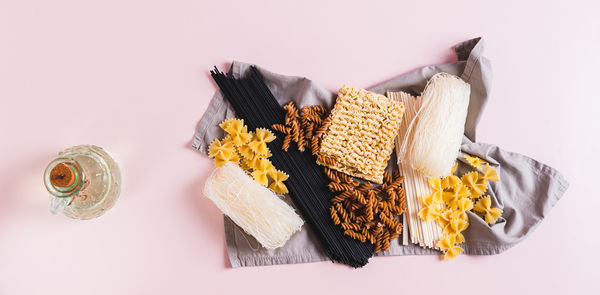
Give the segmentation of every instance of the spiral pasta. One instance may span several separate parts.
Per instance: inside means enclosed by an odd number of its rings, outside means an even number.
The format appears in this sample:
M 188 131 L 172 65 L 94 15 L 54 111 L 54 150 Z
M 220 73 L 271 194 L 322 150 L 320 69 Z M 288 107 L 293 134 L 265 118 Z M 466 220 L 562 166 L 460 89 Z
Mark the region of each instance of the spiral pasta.
M 337 163 L 338 162 L 334 159 L 326 156 L 320 155 L 317 156 L 317 161 L 321 164 L 323 164 L 327 166 L 335 166 Z
M 324 170 L 326 175 L 332 182 L 336 182 L 339 183 L 340 181 L 340 180 L 337 175 L 334 171 L 335 170 L 328 169 L 330 168 L 325 168 Z
M 286 135 L 283 141 L 282 148 L 283 150 L 288 151 L 289 148 L 291 143 L 292 137 L 293 136 L 289 134 L 287 135 Z
M 340 194 L 331 199 L 332 220 L 334 224 L 339 225 L 347 236 L 362 242 L 368 242 L 375 245 L 375 252 L 383 251 L 389 249 L 391 241 L 399 237 L 402 232 L 402 225 L 396 217 L 405 211 L 404 191 L 401 186 L 402 178 L 398 173 L 393 174 L 397 178 L 387 177 L 385 183 L 381 186 L 374 188 L 372 183 L 366 182 L 360 183 L 348 175 L 325 167 L 326 174 L 330 178 L 329 189 Z M 336 184 L 335 180 L 340 180 Z M 386 189 L 381 189 L 384 185 Z
M 294 102 L 290 102 L 284 106 L 285 112 L 285 125 L 279 124 L 273 124 L 271 129 L 286 135 L 281 149 L 288 151 L 291 143 L 295 142 L 299 151 L 303 152 L 307 149 L 310 149 L 312 154 L 317 155 L 322 138 L 322 133 L 327 129 L 324 125 L 328 120 L 329 113 L 325 107 L 321 106 L 305 106 L 299 111 Z
M 333 206 L 330 209 L 330 211 L 331 217 L 335 225 L 339 225 L 341 222 L 338 216 L 336 211 Z
M 353 188 L 353 187 L 347 184 L 343 184 L 336 182 L 330 182 L 329 185 L 329 189 L 332 191 L 336 192 L 340 192 L 350 190 L 354 189 Z

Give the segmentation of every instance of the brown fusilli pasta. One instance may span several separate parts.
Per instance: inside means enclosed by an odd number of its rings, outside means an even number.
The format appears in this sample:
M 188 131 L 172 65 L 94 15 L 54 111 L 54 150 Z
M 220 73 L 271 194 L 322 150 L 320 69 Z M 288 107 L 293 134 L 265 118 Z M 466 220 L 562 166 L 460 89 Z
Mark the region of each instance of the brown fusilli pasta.
M 335 182 L 330 182 L 328 186 L 331 191 L 337 192 L 348 191 L 353 189 L 353 187 L 349 185 Z
M 315 131 L 320 125 L 324 119 L 324 118 L 319 117 L 329 115 L 324 107 L 319 107 L 320 112 L 318 113 L 312 109 L 315 108 L 306 106 L 302 108 L 300 112 L 294 103 L 290 102 L 284 106 L 286 112 L 285 121 L 285 126 L 278 124 L 272 126 L 274 129 L 283 133 L 292 135 L 291 141 L 297 143 L 298 150 L 302 152 L 309 148 L 314 156 L 318 152 L 320 144 L 320 138 L 314 139 Z
M 316 114 L 322 116 L 327 114 L 328 112 L 326 108 L 324 106 L 320 105 L 315 105 L 314 107 L 313 105 L 313 110 L 315 113 Z
M 315 114 L 312 115 L 308 116 L 307 115 L 307 120 L 312 122 L 317 125 L 321 125 L 323 121 L 323 119 L 321 119 L 321 117 Z
M 357 187 L 357 191 L 358 190 L 365 192 L 372 188 L 372 184 L 369 182 L 366 181 L 364 182 Z
M 306 123 L 306 124 L 302 126 L 302 127 L 304 131 L 304 138 L 305 140 L 310 142 L 311 141 L 313 136 L 314 124 L 309 122 Z
M 290 131 L 294 141 L 297 142 L 299 141 L 300 133 L 300 127 L 298 121 L 299 120 L 292 120 L 290 124 L 291 126 L 291 131 Z
M 292 101 L 287 104 L 283 106 L 283 107 L 286 112 L 285 121 L 286 125 L 290 125 L 293 120 L 295 120 L 297 112 L 297 108 L 294 102 Z
M 391 175 L 389 174 L 388 170 L 385 170 L 384 173 L 384 183 L 389 184 L 391 184 L 393 180 L 392 179 Z
M 342 219 L 346 222 L 350 221 L 349 220 L 348 212 L 344 209 L 340 203 L 336 204 L 336 209 L 337 211 L 340 215 Z
M 319 127 L 315 133 L 316 136 L 321 137 L 326 132 L 328 127 L 331 122 L 330 118 L 328 116 L 322 123 Z
M 331 205 L 330 210 L 331 217 L 335 225 L 337 225 L 341 223 L 341 222 L 333 205 L 332 207 Z
M 335 165 L 336 161 L 335 159 L 327 157 L 322 155 L 318 155 L 317 157 L 319 162 L 324 163 L 325 163 L 329 166 L 331 165 Z
M 270 127 L 274 130 L 284 134 L 289 134 L 290 130 L 290 128 L 285 126 L 281 124 L 274 124 Z
M 282 148 L 283 150 L 288 151 L 292 138 L 292 135 L 288 134 L 289 135 L 286 135 L 283 141 Z
M 355 180 L 350 176 L 342 172 L 337 171 L 332 169 L 337 176 L 340 180 L 346 183 L 353 184 L 354 186 L 358 185 L 358 181 Z
M 303 152 L 305 150 L 306 142 L 303 135 L 299 131 L 298 143 L 297 141 L 298 149 L 299 151 Z
M 344 234 L 349 236 L 354 239 L 359 240 L 362 242 L 364 242 L 366 241 L 366 237 L 363 235 L 352 230 L 346 230 L 345 229 Z
M 315 136 L 313 136 L 311 140 L 311 151 L 312 155 L 317 155 L 319 150 L 320 142 L 319 138 Z
M 324 169 L 325 173 L 329 179 L 333 182 L 335 182 L 339 183 L 340 181 L 340 180 L 336 173 L 334 173 L 334 170 L 327 168 Z
M 374 244 L 377 252 L 389 249 L 391 241 L 399 237 L 403 226 L 397 218 L 398 215 L 403 213 L 404 189 L 390 186 L 401 176 L 394 178 L 389 177 L 383 185 L 375 187 L 369 182 L 358 183 L 356 179 L 337 171 L 325 168 L 325 172 L 332 181 L 329 185 L 330 190 L 341 193 L 330 200 L 337 207 L 336 212 L 343 212 L 338 215 L 345 216 L 344 222 L 340 225 L 346 235 L 354 239 Z
M 400 177 L 393 178 L 395 179 L 390 183 L 388 187 L 395 188 L 393 189 L 400 187 L 404 179 L 402 176 L 398 176 Z

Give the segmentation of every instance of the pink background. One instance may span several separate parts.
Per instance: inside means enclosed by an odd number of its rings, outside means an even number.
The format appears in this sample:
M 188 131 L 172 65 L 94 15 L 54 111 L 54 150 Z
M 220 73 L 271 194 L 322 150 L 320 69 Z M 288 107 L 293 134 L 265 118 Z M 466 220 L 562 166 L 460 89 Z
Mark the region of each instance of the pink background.
M 238 1 L 156 1 L 4 0 L 0 4 L 0 294 L 214 294 L 239 292 L 270 294 L 317 294 L 329 290 L 334 293 L 421 294 L 463 290 L 482 294 L 531 293 L 592 293 L 598 282 L 599 223 L 596 214 L 600 205 L 597 172 L 600 128 L 598 91 L 600 60 L 600 6 L 597 1 L 451 1 L 429 4 L 371 1 L 356 3 L 345 1 Z M 365 268 L 357 270 L 328 262 L 235 269 L 228 268 L 221 213 L 200 192 L 211 167 L 210 160 L 190 148 L 190 139 L 216 88 L 207 73 L 214 63 L 222 68 L 233 59 L 255 63 L 277 72 L 310 77 L 333 91 L 343 83 L 366 87 L 424 65 L 455 60 L 451 45 L 478 35 L 487 38 L 486 56 L 492 61 L 495 73 L 491 98 L 479 127 L 479 139 L 532 157 L 559 169 L 571 183 L 571 188 L 529 239 L 500 255 L 488 257 L 463 256 L 447 263 L 434 256 L 374 258 Z M 124 189 L 115 207 L 101 218 L 84 222 L 50 214 L 41 176 L 46 165 L 62 148 L 89 142 L 106 148 L 119 161 L 124 177 Z

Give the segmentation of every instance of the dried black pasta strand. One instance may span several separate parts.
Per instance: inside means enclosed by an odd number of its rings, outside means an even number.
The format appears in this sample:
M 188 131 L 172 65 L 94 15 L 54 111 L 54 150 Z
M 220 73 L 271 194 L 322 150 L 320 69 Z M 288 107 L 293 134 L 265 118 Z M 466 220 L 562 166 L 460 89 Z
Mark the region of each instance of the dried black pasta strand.
M 350 258 L 348 257 L 341 257 L 342 260 L 346 260 Z M 347 245 L 343 245 L 341 246 L 346 246 Z M 366 254 L 369 255 L 369 253 Z M 343 247 L 345 248 L 347 247 Z

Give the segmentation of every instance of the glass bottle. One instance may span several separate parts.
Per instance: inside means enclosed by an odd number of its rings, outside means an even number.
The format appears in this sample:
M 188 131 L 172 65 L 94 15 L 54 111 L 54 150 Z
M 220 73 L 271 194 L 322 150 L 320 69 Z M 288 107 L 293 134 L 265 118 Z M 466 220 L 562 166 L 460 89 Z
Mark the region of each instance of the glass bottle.
M 62 211 L 64 215 L 77 219 L 90 219 L 102 215 L 114 205 L 120 193 L 121 185 L 121 175 L 118 165 L 110 155 L 102 148 L 92 145 L 79 145 L 65 150 L 59 153 L 59 157 L 55 159 L 48 165 L 44 174 L 44 183 L 50 195 L 51 207 L 50 211 L 54 214 Z

